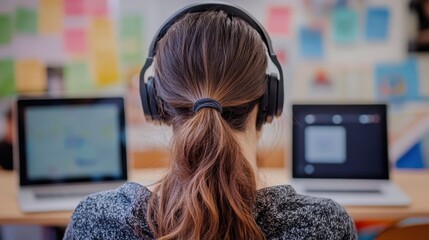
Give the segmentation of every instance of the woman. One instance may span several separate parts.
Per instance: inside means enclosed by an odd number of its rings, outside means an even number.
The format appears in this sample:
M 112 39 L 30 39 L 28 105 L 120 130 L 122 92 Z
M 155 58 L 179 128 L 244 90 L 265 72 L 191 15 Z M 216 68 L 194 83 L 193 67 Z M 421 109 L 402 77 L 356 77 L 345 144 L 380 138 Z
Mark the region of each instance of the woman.
M 256 149 L 262 123 L 257 117 L 259 102 L 267 87 L 266 77 L 267 61 L 264 44 L 259 34 L 242 19 L 229 16 L 222 11 L 207 11 L 187 14 L 171 26 L 163 38 L 158 42 L 154 68 L 156 79 L 154 83 L 162 121 L 173 126 L 173 135 L 171 146 L 171 165 L 167 174 L 151 191 L 136 183 L 128 183 L 116 190 L 92 195 L 83 200 L 74 212 L 66 232 L 65 239 L 350 239 L 356 239 L 356 232 L 352 220 L 343 208 L 331 200 L 298 195 L 291 186 L 280 186 L 257 189 L 256 168 Z

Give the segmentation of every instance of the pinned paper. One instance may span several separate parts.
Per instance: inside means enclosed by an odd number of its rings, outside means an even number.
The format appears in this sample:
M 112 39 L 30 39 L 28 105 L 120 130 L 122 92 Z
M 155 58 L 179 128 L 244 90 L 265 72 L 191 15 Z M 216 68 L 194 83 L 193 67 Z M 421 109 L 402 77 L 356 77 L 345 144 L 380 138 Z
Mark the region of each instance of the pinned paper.
M 106 0 L 91 0 L 89 1 L 85 1 L 86 13 L 92 16 L 99 17 L 104 17 L 108 15 L 108 1 Z
M 309 58 L 318 59 L 323 58 L 324 54 L 324 46 L 321 29 L 315 28 L 302 27 L 299 32 L 300 53 L 303 58 Z
M 351 9 L 343 8 L 336 8 L 333 13 L 332 22 L 333 36 L 335 41 L 339 43 L 352 43 L 356 41 L 358 36 L 358 31 L 357 12 Z
M 273 6 L 269 8 L 268 14 L 267 29 L 270 34 L 282 35 L 286 35 L 289 34 L 290 30 L 291 13 L 291 9 L 287 6 Z
M 15 92 L 15 78 L 14 65 L 12 60 L 10 59 L 4 59 L 0 60 L 0 96 L 9 96 L 14 94 Z
M 296 69 L 293 83 L 294 89 L 292 93 L 293 99 L 298 101 L 305 100 L 313 100 L 317 101 L 324 100 L 339 100 L 343 98 L 344 88 L 344 82 L 336 67 L 334 68 L 322 65 L 301 65 Z
M 65 0 L 64 3 L 64 11 L 66 16 L 83 16 L 85 13 L 85 0 Z
M 419 93 L 418 91 L 419 87 L 418 72 L 418 65 L 416 59 L 409 59 L 404 62 L 400 63 L 395 63 L 381 64 L 377 65 L 375 69 L 376 85 L 376 92 L 379 99 L 384 100 L 390 100 L 394 101 L 397 100 L 416 99 Z
M 128 14 L 121 17 L 120 22 L 120 34 L 121 42 L 120 40 L 121 54 L 121 58 L 122 62 L 126 65 L 132 64 L 141 63 L 143 58 L 142 53 L 143 48 L 142 43 L 143 43 L 142 32 L 142 17 L 139 15 L 132 15 Z
M 87 34 L 85 30 L 81 28 L 71 28 L 69 29 L 65 29 L 64 34 L 64 46 L 67 52 L 74 54 L 82 54 L 86 52 L 88 47 L 87 44 L 88 39 L 87 38 Z
M 98 84 L 102 86 L 115 83 L 119 80 L 119 75 L 118 68 L 119 70 L 115 36 L 113 30 L 112 22 L 106 18 L 97 18 L 93 20 L 91 26 L 91 44 L 93 52 L 92 54 L 96 79 Z
M 366 37 L 367 40 L 374 41 L 382 41 L 387 39 L 388 38 L 389 30 L 389 26 L 390 14 L 389 10 L 385 7 L 372 7 L 367 9 L 366 29 L 365 33 Z
M 17 91 L 22 92 L 38 92 L 47 90 L 46 72 L 43 63 L 38 60 L 22 60 L 16 62 L 16 74 L 17 78 L 16 85 Z
M 37 31 L 38 22 L 37 18 L 37 14 L 35 10 L 30 9 L 22 7 L 17 7 L 16 11 L 16 15 L 15 26 L 17 32 L 35 34 Z
M 78 92 L 87 91 L 93 88 L 93 82 L 92 82 L 88 64 L 84 62 L 71 62 L 73 63 L 69 63 L 64 66 L 64 80 L 65 90 L 69 92 Z
M 0 14 L 0 45 L 6 45 L 10 43 L 12 38 L 12 21 L 10 16 L 5 14 Z
M 40 0 L 39 2 L 40 6 L 39 21 L 40 19 L 39 25 L 40 23 L 40 32 L 44 34 L 51 34 L 60 33 L 61 29 L 62 29 L 63 15 L 63 4 L 62 0 Z

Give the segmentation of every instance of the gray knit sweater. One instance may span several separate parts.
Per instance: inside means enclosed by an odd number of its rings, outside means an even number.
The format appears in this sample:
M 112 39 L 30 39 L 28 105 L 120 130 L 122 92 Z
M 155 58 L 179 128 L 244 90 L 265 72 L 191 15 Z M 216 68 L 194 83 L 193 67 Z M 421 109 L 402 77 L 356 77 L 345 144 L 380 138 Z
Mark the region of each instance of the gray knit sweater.
M 261 228 L 267 239 L 288 239 L 292 240 L 299 239 L 327 239 L 332 240 L 357 239 L 356 229 L 352 220 L 343 207 L 331 200 L 301 195 L 297 194 L 291 186 L 283 185 L 261 189 L 257 191 L 257 199 L 253 213 L 257 223 Z M 73 213 L 65 234 L 64 239 L 155 239 L 149 228 L 146 217 L 147 202 L 152 194 L 147 188 L 137 183 L 127 183 L 115 190 L 94 194 L 87 197 L 80 203 Z

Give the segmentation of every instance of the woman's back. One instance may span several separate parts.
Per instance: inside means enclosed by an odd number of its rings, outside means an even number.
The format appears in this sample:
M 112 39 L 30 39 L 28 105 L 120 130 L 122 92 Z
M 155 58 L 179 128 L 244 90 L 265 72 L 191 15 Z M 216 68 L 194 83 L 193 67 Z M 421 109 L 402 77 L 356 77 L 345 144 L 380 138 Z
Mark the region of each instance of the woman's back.
M 253 212 L 255 220 L 267 239 L 286 239 L 290 240 L 299 239 L 323 239 L 336 240 L 357 239 L 356 232 L 352 219 L 341 206 L 329 199 L 319 198 L 296 194 L 295 190 L 289 185 L 281 185 L 261 189 L 257 191 L 256 203 Z M 148 200 L 152 197 L 152 193 L 147 188 L 136 183 L 128 183 L 117 190 L 95 194 L 88 197 L 76 208 L 65 235 L 65 239 L 156 239 L 150 229 L 146 213 Z

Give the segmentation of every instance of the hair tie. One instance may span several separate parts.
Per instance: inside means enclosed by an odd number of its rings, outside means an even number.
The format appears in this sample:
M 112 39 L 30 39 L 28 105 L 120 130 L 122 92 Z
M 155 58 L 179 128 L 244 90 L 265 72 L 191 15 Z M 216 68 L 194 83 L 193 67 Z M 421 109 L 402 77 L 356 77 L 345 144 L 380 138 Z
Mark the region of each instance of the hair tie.
M 220 112 L 222 112 L 222 107 L 219 102 L 214 99 L 210 98 L 204 98 L 197 100 L 194 104 L 192 108 L 192 109 L 196 114 L 200 109 L 205 108 L 212 108 L 217 110 Z

